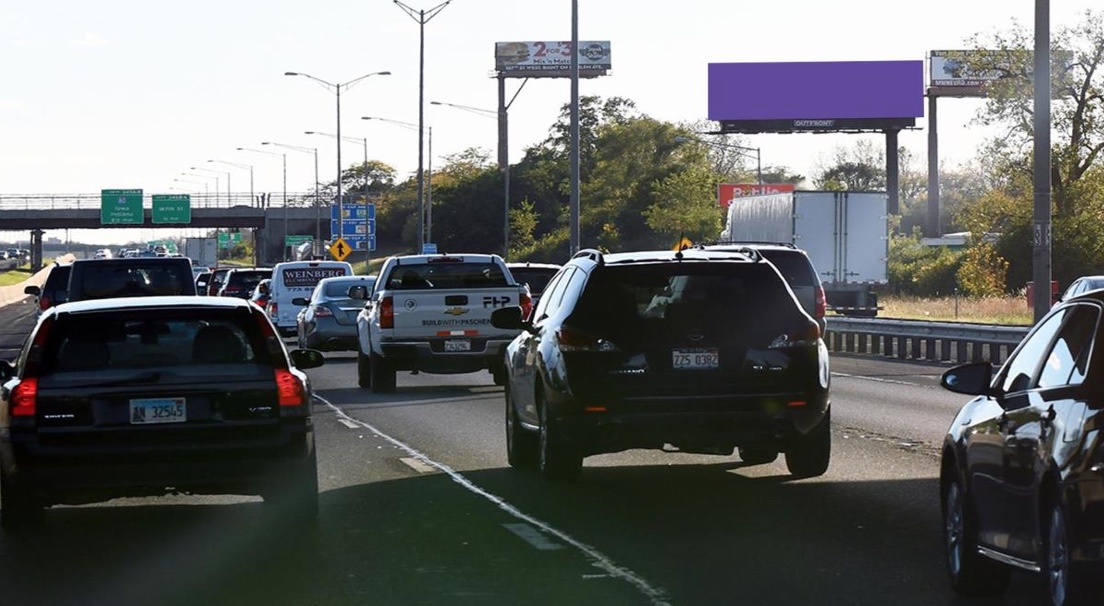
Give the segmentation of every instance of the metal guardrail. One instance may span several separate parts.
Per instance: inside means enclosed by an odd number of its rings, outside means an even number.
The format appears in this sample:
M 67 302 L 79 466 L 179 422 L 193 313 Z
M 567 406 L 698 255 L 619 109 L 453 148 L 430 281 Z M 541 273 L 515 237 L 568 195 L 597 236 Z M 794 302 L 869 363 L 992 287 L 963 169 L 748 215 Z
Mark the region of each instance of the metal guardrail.
M 101 208 L 102 202 L 100 194 L 0 194 L 0 210 L 8 211 L 19 210 L 92 210 Z M 236 206 L 260 206 L 259 201 L 248 192 L 234 192 L 230 193 L 190 194 L 192 208 L 230 208 Z M 287 206 L 292 207 L 313 206 L 314 194 L 310 192 L 287 192 Z M 268 208 L 281 208 L 285 205 L 282 192 L 266 192 L 264 206 Z M 144 194 L 143 205 L 146 209 L 152 206 L 151 194 Z M 256 192 L 253 196 L 259 196 L 261 192 Z
M 866 319 L 831 316 L 827 318 L 825 341 L 830 351 L 886 356 L 906 360 L 921 360 L 958 363 L 986 361 L 1001 365 L 1030 330 L 1029 326 L 1004 326 L 980 324 L 881 319 Z

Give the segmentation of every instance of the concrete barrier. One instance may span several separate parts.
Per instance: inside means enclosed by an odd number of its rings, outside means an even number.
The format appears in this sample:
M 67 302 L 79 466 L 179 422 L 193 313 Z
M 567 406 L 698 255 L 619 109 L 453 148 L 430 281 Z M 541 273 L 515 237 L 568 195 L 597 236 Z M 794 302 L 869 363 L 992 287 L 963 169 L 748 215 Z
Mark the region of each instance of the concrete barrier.
M 41 287 L 46 277 L 50 270 L 50 266 L 47 265 L 24 281 L 13 285 L 0 287 L 0 306 L 11 304 L 31 297 L 24 293 L 25 286 L 34 285 Z M 76 258 L 73 254 L 67 254 L 56 258 L 55 262 L 70 263 Z

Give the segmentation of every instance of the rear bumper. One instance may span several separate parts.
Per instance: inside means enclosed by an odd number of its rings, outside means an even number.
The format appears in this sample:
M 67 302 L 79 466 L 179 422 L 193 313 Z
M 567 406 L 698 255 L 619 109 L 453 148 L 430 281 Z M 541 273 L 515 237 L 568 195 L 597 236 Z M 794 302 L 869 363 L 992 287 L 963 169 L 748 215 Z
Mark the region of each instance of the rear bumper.
M 44 504 L 93 502 L 128 496 L 153 496 L 174 492 L 257 495 L 285 484 L 295 471 L 314 465 L 315 449 L 313 434 L 309 426 L 283 427 L 278 436 L 254 442 L 133 447 L 83 446 L 42 446 L 32 437 L 4 437 L 0 442 L 0 462 L 9 478 L 31 490 Z
M 446 337 L 429 341 L 405 342 L 384 342 L 380 344 L 378 353 L 394 370 L 416 370 L 436 374 L 453 374 L 473 372 L 490 369 L 502 363 L 505 348 L 512 339 L 488 339 L 482 340 L 472 339 L 472 351 L 460 352 L 448 352 L 444 350 Z
M 338 351 L 355 350 L 357 346 L 357 328 L 355 324 L 349 325 L 341 325 L 334 322 L 328 321 L 306 325 L 303 337 L 304 342 L 307 348 L 329 351 Z

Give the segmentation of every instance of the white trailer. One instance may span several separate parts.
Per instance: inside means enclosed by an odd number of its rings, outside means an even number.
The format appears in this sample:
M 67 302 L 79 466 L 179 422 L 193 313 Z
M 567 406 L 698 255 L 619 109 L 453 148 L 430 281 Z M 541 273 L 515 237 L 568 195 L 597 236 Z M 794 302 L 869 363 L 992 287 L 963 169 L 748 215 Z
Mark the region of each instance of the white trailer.
M 875 317 L 878 309 L 877 295 L 873 287 L 887 283 L 888 235 L 887 193 L 883 192 L 829 191 L 798 191 L 791 193 L 740 197 L 729 205 L 727 222 L 719 240 L 723 242 L 776 242 L 791 243 L 807 252 L 820 276 L 829 309 L 848 315 Z
M 191 237 L 185 238 L 183 255 L 193 260 L 193 265 L 199 266 L 214 267 L 218 265 L 218 247 L 217 239 L 212 237 Z

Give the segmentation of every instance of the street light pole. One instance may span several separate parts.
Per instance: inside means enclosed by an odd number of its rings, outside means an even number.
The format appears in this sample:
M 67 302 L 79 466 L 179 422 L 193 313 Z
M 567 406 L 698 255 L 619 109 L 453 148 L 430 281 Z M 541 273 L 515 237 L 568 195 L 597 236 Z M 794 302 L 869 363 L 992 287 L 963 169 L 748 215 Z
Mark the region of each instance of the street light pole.
M 202 167 L 190 167 L 191 170 L 200 170 L 214 172 L 226 175 L 227 179 L 227 207 L 230 207 L 232 205 L 231 200 L 231 173 L 228 171 L 221 171 L 213 169 Z
M 308 74 L 296 72 L 284 72 L 288 76 L 302 76 L 314 80 L 329 89 L 335 91 L 336 103 L 337 163 L 337 172 L 338 238 L 343 236 L 342 231 L 343 227 L 341 219 L 343 206 L 341 151 L 341 134 L 340 97 L 343 88 L 347 90 L 353 85 L 363 79 L 376 75 L 390 75 L 391 71 L 380 71 L 367 74 L 344 83 L 331 83 Z
M 721 149 L 728 149 L 735 150 L 738 154 L 748 158 L 753 157 L 747 152 L 754 152 L 754 157 L 756 160 L 757 181 L 759 186 L 759 193 L 762 194 L 763 181 L 761 159 L 761 148 L 757 147 L 750 147 L 709 141 L 695 137 L 676 136 L 673 142 L 682 143 L 693 141 L 709 146 Z
M 321 200 L 318 157 L 317 148 L 312 148 L 285 144 L 265 141 L 261 145 L 269 145 L 289 149 L 303 153 L 312 153 L 314 158 L 315 192 L 316 223 L 314 247 L 320 247 L 321 243 Z M 237 148 L 240 150 L 253 151 L 259 153 L 275 154 L 275 152 L 243 148 Z M 313 251 L 316 255 L 321 253 L 320 248 L 314 248 Z M 285 188 L 286 186 L 286 165 L 285 167 Z
M 425 176 L 423 171 L 424 153 L 424 136 L 425 132 L 424 117 L 424 87 L 425 43 L 424 28 L 426 23 L 443 10 L 452 0 L 447 0 L 428 10 L 416 10 L 398 0 L 393 1 L 419 24 L 419 118 L 418 122 L 419 136 L 417 187 L 417 193 L 419 204 L 419 232 L 418 241 L 420 253 L 425 241 L 426 234 L 424 230 L 425 210 Z
M 286 261 L 288 259 L 287 254 L 286 237 L 288 234 L 288 218 L 287 183 L 286 158 L 286 153 L 275 152 L 241 147 L 237 147 L 237 151 L 247 151 L 269 155 L 280 156 L 282 160 L 283 180 L 283 187 L 282 200 L 284 209 L 283 212 L 283 228 L 285 239 L 283 249 L 282 259 Z

